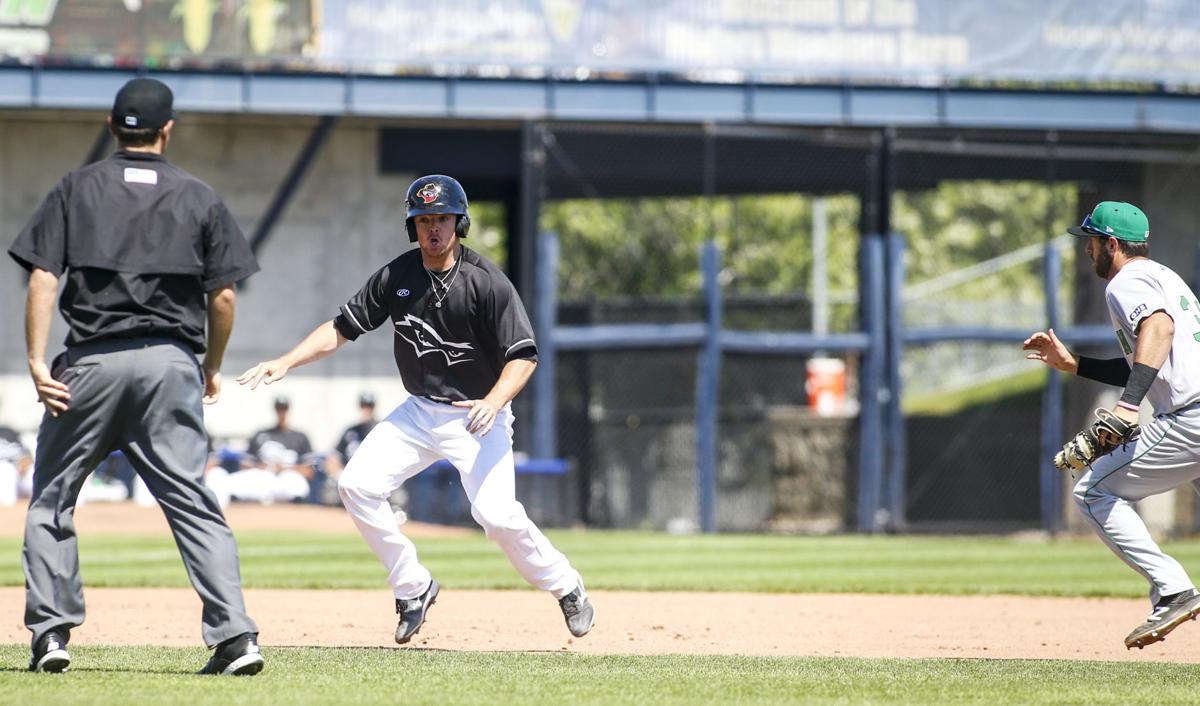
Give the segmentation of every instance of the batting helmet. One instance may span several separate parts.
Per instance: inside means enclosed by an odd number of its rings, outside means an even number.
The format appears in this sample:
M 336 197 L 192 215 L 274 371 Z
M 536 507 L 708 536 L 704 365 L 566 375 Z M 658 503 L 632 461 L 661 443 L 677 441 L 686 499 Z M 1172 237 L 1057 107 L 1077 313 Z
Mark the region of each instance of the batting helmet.
M 405 199 L 406 215 L 406 229 L 411 242 L 416 242 L 417 238 L 413 218 L 420 215 L 433 214 L 458 214 L 455 231 L 459 238 L 467 237 L 470 226 L 467 197 L 463 188 L 455 179 L 444 175 L 427 175 L 417 179 L 410 185 Z

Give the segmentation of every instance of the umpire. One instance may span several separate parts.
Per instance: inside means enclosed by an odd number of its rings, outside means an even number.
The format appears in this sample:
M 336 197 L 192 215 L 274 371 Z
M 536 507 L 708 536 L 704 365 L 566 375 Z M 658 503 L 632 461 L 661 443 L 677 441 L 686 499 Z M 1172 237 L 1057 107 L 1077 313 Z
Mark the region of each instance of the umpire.
M 235 284 L 259 269 L 241 231 L 216 193 L 206 184 L 164 160 L 175 122 L 171 89 L 157 80 L 141 78 L 128 82 L 116 96 L 108 124 L 120 147 L 111 157 L 68 174 L 51 191 L 8 252 L 30 274 L 26 309 L 27 363 L 45 413 L 39 429 L 33 492 L 27 514 L 23 558 L 27 589 L 25 623 L 32 633 L 31 671 L 64 672 L 71 663 L 66 647 L 71 631 L 85 620 L 73 511 L 81 486 L 98 463 L 114 450 L 123 451 L 164 510 L 192 583 L 203 602 L 202 635 L 207 646 L 217 648 L 201 674 L 256 674 L 263 668 L 256 627 L 244 608 L 236 543 L 214 496 L 203 484 L 207 442 L 201 405 L 217 402 L 221 388 L 220 367 L 234 319 Z M 48 366 L 44 357 L 59 279 L 66 279 L 58 306 L 69 328 L 65 351 Z

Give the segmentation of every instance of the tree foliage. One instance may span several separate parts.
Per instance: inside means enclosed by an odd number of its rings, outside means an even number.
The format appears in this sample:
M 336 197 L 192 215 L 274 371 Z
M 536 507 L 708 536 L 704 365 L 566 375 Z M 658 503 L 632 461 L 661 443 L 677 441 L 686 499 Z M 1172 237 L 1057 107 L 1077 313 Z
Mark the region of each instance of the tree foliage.
M 618 200 L 571 200 L 549 203 L 543 208 L 542 229 L 556 231 L 561 241 L 560 296 L 565 300 L 627 296 L 660 297 L 699 294 L 701 283 L 699 249 L 711 236 L 722 247 L 723 261 L 722 283 L 730 293 L 792 294 L 810 292 L 813 272 L 813 196 L 801 194 L 762 195 Z M 907 282 L 917 283 L 1062 234 L 1077 218 L 1075 185 L 1031 182 L 953 181 L 929 190 L 897 193 L 893 205 L 894 228 L 907 237 Z M 857 289 L 860 205 L 856 195 L 839 195 L 826 198 L 828 219 L 827 264 L 830 291 L 851 293 Z M 997 287 L 1040 295 L 1040 278 L 1034 268 L 1016 268 L 981 286 L 980 295 Z
M 1028 245 L 1038 244 L 1064 234 L 1068 226 L 1078 224 L 1077 189 L 1072 183 L 970 181 L 942 182 L 937 189 L 898 193 L 893 204 L 893 223 L 896 230 L 906 236 L 908 255 L 906 259 L 906 282 L 913 284 L 987 260 Z M 995 278 L 955 294 L 979 298 L 1003 289 L 1016 298 L 1027 294 L 1041 298 L 1042 286 L 1036 268 L 1016 268 L 997 273 Z
M 723 252 L 722 282 L 730 291 L 778 294 L 809 290 L 812 274 L 812 198 L 798 194 L 712 198 L 674 198 L 623 200 L 569 200 L 548 205 L 543 212 L 542 228 L 558 232 L 563 247 L 559 294 L 565 299 L 617 296 L 673 296 L 698 294 L 702 285 L 698 258 L 702 244 L 713 237 Z M 854 289 L 857 281 L 858 202 L 851 196 L 828 198 L 830 286 L 835 289 Z

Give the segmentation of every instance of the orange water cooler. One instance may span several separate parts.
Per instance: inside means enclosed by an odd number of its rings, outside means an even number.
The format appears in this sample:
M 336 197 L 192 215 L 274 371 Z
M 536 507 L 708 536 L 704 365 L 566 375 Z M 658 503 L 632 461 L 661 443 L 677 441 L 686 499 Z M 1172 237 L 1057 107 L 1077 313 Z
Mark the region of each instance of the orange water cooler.
M 806 370 L 806 389 L 809 405 L 818 416 L 833 416 L 841 413 L 845 410 L 846 394 L 846 370 L 845 361 L 834 358 L 812 358 L 807 361 Z

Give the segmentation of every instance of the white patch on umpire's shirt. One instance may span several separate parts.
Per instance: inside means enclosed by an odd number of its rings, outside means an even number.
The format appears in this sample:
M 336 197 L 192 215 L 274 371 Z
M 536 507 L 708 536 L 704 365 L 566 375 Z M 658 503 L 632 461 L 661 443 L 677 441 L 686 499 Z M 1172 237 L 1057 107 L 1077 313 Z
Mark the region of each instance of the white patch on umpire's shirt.
M 124 169 L 124 178 L 127 183 L 137 183 L 155 185 L 158 183 L 158 173 L 153 170 L 128 167 Z

